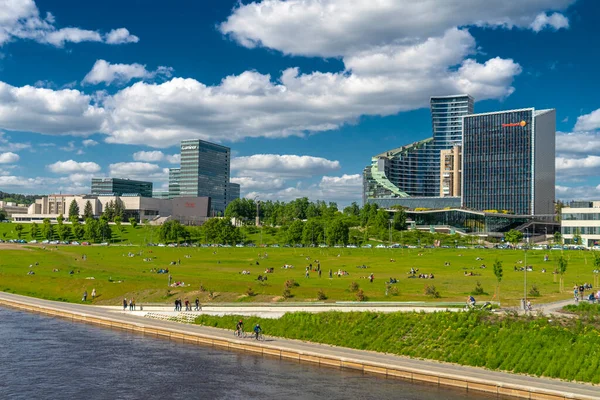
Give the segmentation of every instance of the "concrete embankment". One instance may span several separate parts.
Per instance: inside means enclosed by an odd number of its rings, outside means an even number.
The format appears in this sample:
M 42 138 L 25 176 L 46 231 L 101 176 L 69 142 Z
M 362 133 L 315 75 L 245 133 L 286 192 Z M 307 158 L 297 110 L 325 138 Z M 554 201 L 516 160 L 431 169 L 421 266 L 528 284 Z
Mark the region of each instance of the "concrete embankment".
M 391 355 L 277 338 L 263 342 L 257 342 L 250 339 L 236 339 L 230 331 L 193 325 L 178 324 L 168 321 L 155 320 L 132 315 L 126 312 L 113 312 L 97 307 L 75 304 L 55 302 L 0 292 L 0 305 L 112 328 L 126 330 L 147 335 L 232 350 L 249 352 L 266 356 L 310 363 L 321 366 L 350 369 L 388 377 L 435 384 L 467 390 L 520 398 L 553 400 L 564 399 L 600 399 L 600 387 L 548 379 L 532 377 L 422 360 L 416 360 Z

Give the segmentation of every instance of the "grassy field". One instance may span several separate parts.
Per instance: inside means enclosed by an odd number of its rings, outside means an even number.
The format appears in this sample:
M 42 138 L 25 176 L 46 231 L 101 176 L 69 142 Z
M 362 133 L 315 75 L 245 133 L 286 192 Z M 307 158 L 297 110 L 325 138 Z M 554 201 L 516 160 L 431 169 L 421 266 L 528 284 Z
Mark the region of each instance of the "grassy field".
M 119 304 L 123 297 L 135 297 L 138 302 L 169 303 L 177 296 L 193 298 L 198 295 L 202 301 L 230 302 L 315 301 L 319 290 L 323 291 L 329 300 L 356 300 L 356 294 L 348 288 L 355 281 L 370 301 L 426 301 L 463 302 L 479 281 L 485 294 L 475 296 L 479 301 L 499 299 L 494 296 L 496 285 L 492 264 L 497 259 L 504 263 L 504 276 L 500 288 L 501 305 L 516 305 L 523 296 L 523 272 L 513 270 L 524 257 L 524 251 L 515 250 L 465 249 L 400 249 L 274 248 L 174 248 L 127 246 L 53 246 L 0 244 L 0 290 L 51 299 L 73 302 L 81 301 L 82 291 L 95 289 L 99 295 L 94 302 L 101 304 Z M 532 302 L 547 302 L 571 297 L 570 289 L 574 284 L 593 283 L 593 254 L 582 251 L 564 251 L 569 263 L 565 278 L 565 292 L 559 293 L 558 276 L 552 274 L 561 251 L 527 251 L 527 262 L 535 271 L 527 273 L 528 290 L 534 284 L 541 295 Z M 168 287 L 168 275 L 151 272 L 152 268 L 168 268 L 174 282 L 185 282 L 185 287 Z M 434 274 L 435 279 L 408 278 L 410 267 L 418 269 L 419 273 Z M 300 284 L 291 288 L 292 298 L 283 300 L 284 283 L 290 279 Z M 323 271 L 321 279 L 314 270 L 305 279 L 305 267 L 311 263 L 315 266 L 318 260 Z M 442 298 L 435 299 L 423 293 L 426 285 L 434 285 Z M 396 295 L 391 289 L 386 297 L 386 282 L 391 277 L 398 279 Z M 274 269 L 264 284 L 257 281 L 258 274 L 263 275 L 266 268 Z M 348 276 L 336 277 L 338 269 L 348 271 Z M 366 277 L 372 272 L 375 278 L 371 284 Z M 281 269 L 284 264 L 294 265 L 293 269 Z M 548 262 L 542 261 L 545 253 L 551 258 Z M 242 270 L 250 271 L 250 275 L 241 275 Z M 180 261 L 179 265 L 170 265 L 171 261 Z M 255 294 L 248 297 L 248 287 Z M 330 268 L 335 274 L 329 279 Z M 36 275 L 27 275 L 31 269 Z M 212 291 L 214 299 L 208 299 Z M 356 267 L 366 265 L 366 269 Z

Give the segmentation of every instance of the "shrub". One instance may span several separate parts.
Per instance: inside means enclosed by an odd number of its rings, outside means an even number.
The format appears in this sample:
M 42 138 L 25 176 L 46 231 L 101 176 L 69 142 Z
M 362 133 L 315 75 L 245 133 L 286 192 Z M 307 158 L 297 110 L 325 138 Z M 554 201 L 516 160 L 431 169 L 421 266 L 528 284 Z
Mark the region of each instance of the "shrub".
M 529 296 L 534 297 L 539 297 L 541 295 L 539 291 L 539 290 L 536 285 L 532 285 L 532 286 L 529 292 Z
M 215 298 L 215 294 L 214 291 L 210 290 L 208 292 L 208 298 L 209 300 L 213 300 Z
M 485 293 L 483 287 L 482 287 L 480 282 L 478 281 L 476 282 L 476 286 L 474 289 L 471 293 L 473 295 L 482 295 Z
M 399 295 L 399 291 L 397 287 L 396 286 L 392 286 L 389 290 L 390 294 L 393 296 L 397 296 Z
M 283 291 L 282 296 L 285 300 L 286 299 L 293 297 L 293 296 L 289 288 L 285 288 Z
M 284 284 L 286 289 L 290 289 L 294 287 L 298 287 L 300 285 L 295 280 L 291 279 L 292 280 L 286 280 L 285 284 Z
M 430 296 L 434 298 L 439 298 L 441 297 L 439 292 L 437 290 L 434 285 L 426 285 L 424 291 L 425 295 Z
M 363 290 L 362 289 L 358 289 L 358 291 L 356 293 L 356 300 L 359 301 L 365 301 L 367 300 L 367 296 L 365 295 Z
M 351 283 L 348 290 L 351 292 L 357 292 L 359 289 L 359 285 L 355 282 L 351 282 Z
M 201 284 L 200 283 L 199 291 L 202 293 L 206 292 L 206 288 Z
M 251 286 L 249 286 L 246 291 L 246 294 L 251 297 L 256 295 L 256 294 L 253 290 Z
M 317 293 L 317 296 L 318 300 L 326 300 L 327 298 L 326 294 L 325 293 L 321 288 Z

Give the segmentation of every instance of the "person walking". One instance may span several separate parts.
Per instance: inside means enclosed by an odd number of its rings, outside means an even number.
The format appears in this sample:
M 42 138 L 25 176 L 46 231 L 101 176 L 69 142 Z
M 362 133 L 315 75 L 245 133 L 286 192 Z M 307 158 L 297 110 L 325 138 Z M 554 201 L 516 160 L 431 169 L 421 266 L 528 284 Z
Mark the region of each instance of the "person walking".
M 329 272 L 329 278 L 332 279 L 332 269 L 330 269 Z
M 174 311 L 178 311 L 178 299 L 175 299 L 174 303 L 175 307 Z
M 133 311 L 133 303 L 131 298 L 129 301 L 129 310 L 132 311 Z
M 92 300 L 94 300 L 96 295 L 96 290 L 94 287 L 91 293 Z
M 195 300 L 195 311 L 200 311 L 201 309 L 199 298 L 197 297 Z
M 126 310 L 127 308 L 127 300 L 125 297 L 123 300 L 123 310 Z
M 85 290 L 83 294 L 82 301 L 83 302 L 85 302 L 87 298 L 87 290 Z

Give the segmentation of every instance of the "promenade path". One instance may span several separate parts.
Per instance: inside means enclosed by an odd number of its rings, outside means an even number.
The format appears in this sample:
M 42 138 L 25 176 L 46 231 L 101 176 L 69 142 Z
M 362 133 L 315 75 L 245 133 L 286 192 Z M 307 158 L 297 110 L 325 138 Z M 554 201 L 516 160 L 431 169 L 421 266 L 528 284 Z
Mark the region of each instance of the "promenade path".
M 86 305 L 57 302 L 0 292 L 0 306 L 4 305 L 44 313 L 67 314 L 73 316 L 73 320 L 105 321 L 101 324 L 141 332 L 158 332 L 159 337 L 170 331 L 170 339 L 187 340 L 194 337 L 194 343 L 206 343 L 225 348 L 247 350 L 255 353 L 338 367 L 356 369 L 365 373 L 373 373 L 393 377 L 401 377 L 415 381 L 435 383 L 506 395 L 510 394 L 533 399 L 600 399 L 600 387 L 591 385 L 493 371 L 438 362 L 414 359 L 392 355 L 277 338 L 269 338 L 264 342 L 257 342 L 251 339 L 235 339 L 231 331 L 194 325 L 176 323 L 171 321 L 149 319 L 129 312 L 113 311 L 104 308 Z

